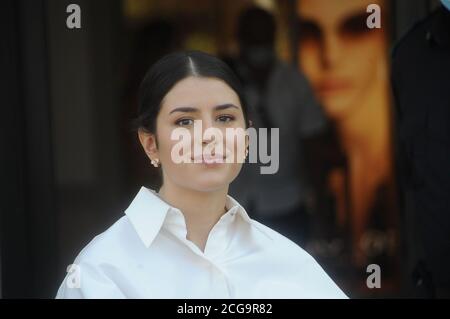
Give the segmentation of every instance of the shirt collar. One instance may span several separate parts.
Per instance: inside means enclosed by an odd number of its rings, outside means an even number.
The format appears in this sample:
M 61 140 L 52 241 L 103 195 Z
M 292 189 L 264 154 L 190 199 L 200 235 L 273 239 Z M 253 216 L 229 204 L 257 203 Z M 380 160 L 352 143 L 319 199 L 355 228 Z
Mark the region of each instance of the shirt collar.
M 169 214 L 169 213 L 173 214 L 170 216 L 182 215 L 180 210 L 170 205 L 162 199 L 159 196 L 154 190 L 142 186 L 141 188 L 125 212 L 130 220 L 138 235 L 145 245 L 148 248 L 160 230 Z M 227 212 L 226 214 L 239 214 L 245 222 L 252 224 L 252 220 L 244 209 L 234 198 L 227 194 L 226 204 Z M 266 232 L 263 233 L 270 237 Z

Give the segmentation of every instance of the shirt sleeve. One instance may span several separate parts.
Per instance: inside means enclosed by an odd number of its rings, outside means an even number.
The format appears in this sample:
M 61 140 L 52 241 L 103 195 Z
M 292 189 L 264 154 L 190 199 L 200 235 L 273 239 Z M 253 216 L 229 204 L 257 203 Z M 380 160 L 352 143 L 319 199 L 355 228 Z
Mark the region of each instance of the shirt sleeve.
M 98 266 L 93 265 L 86 263 L 77 263 L 72 265 L 57 292 L 56 299 L 121 299 L 126 297 L 119 288 L 109 277 L 104 274 Z

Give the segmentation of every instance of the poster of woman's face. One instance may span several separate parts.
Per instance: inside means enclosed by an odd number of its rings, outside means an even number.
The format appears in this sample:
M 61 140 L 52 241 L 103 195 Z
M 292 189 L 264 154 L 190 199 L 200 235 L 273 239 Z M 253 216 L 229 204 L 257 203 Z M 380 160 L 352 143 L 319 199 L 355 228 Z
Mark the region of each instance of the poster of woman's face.
M 384 10 L 384 1 L 362 0 L 346 0 L 342 1 L 318 0 L 299 0 L 297 7 L 299 19 L 299 31 L 301 38 L 298 60 L 312 84 L 328 115 L 337 120 L 342 120 L 355 111 L 361 101 L 372 97 L 368 96 L 383 79 L 381 77 L 386 67 L 386 28 L 367 28 L 366 20 L 369 15 L 366 11 L 368 5 L 376 3 Z M 381 18 L 386 18 L 384 14 Z
M 332 229 L 318 226 L 322 242 L 328 242 L 328 246 L 320 246 L 318 238 L 311 246 L 315 253 L 329 256 L 333 260 L 332 254 L 325 254 L 326 247 L 334 247 L 336 255 L 347 254 L 345 260 L 356 269 L 365 269 L 369 264 L 377 262 L 392 275 L 396 268 L 397 222 L 398 212 L 395 201 L 395 187 L 392 156 L 391 119 L 388 65 L 389 29 L 389 1 L 377 0 L 296 0 L 296 31 L 298 38 L 297 64 L 309 81 L 316 97 L 321 104 L 331 124 L 334 145 L 344 160 L 338 163 L 331 160 L 332 156 L 320 158 L 324 165 L 324 183 L 316 201 L 318 206 L 315 218 L 318 224 L 332 224 Z M 370 28 L 367 22 L 374 4 L 379 9 L 381 28 Z M 340 250 L 335 247 L 347 247 Z

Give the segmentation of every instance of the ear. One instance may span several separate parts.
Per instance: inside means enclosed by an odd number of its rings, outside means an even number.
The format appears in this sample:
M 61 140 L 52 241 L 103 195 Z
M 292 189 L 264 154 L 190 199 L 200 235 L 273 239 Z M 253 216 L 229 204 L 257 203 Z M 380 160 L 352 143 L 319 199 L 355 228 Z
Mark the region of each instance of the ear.
M 138 136 L 141 144 L 145 152 L 150 160 L 155 159 L 159 159 L 159 153 L 157 148 L 156 137 L 153 133 L 149 133 L 139 128 L 138 132 Z
M 247 149 L 249 146 L 249 141 L 250 137 L 247 130 L 246 129 L 245 142 L 245 148 Z

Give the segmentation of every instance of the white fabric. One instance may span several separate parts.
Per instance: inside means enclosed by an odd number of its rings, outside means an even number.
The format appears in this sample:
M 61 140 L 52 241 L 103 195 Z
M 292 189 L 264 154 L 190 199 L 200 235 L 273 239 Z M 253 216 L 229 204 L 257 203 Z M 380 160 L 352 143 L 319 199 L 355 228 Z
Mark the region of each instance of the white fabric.
M 345 294 L 340 290 L 311 256 L 293 242 L 273 230 L 250 218 L 243 207 L 231 196 L 227 195 L 226 207 L 227 211 L 215 225 L 210 233 L 203 253 L 193 242 L 185 238 L 187 233 L 184 216 L 180 210 L 169 205 L 153 190 L 142 187 L 121 218 L 107 230 L 93 239 L 80 253 L 75 260 L 76 271 L 67 274 L 58 291 L 56 298 L 217 298 L 346 298 Z

